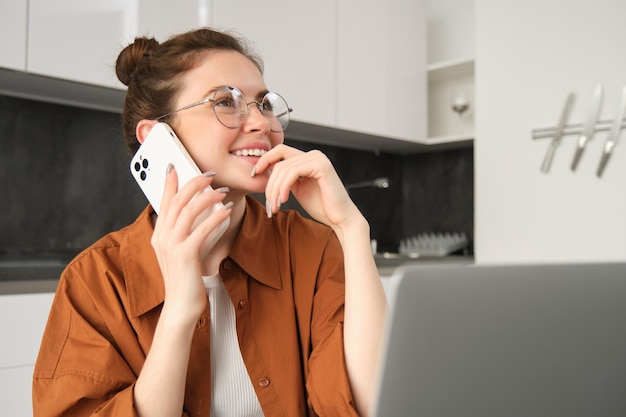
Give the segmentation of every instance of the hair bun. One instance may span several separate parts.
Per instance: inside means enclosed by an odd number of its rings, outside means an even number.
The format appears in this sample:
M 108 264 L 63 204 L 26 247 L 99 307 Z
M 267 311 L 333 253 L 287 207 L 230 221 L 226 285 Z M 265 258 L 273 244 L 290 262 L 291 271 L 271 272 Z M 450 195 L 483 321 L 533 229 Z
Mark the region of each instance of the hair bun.
M 144 58 L 149 52 L 154 50 L 159 46 L 159 42 L 155 38 L 137 37 L 134 42 L 125 47 L 120 53 L 116 61 L 116 74 L 118 78 L 124 85 L 128 86 L 132 75 L 143 62 Z

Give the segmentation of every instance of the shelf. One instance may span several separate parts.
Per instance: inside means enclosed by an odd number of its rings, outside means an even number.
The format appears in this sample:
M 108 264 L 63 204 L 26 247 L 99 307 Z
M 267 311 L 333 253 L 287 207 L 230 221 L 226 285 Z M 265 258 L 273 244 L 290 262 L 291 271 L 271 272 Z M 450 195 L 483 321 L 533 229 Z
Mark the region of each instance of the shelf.
M 474 59 L 456 59 L 429 65 L 427 68 L 428 78 L 428 143 L 435 144 L 473 141 L 474 131 Z M 451 99 L 460 91 L 469 98 L 470 106 L 468 111 L 464 113 L 462 118 L 451 110 Z
M 425 144 L 433 145 L 458 143 L 458 144 L 466 142 L 473 142 L 475 136 L 467 134 L 469 135 L 450 135 L 431 137 L 427 138 Z
M 474 72 L 474 59 L 459 59 L 457 60 L 452 60 L 428 65 L 427 70 L 429 83 L 455 78 L 467 76 L 473 76 Z

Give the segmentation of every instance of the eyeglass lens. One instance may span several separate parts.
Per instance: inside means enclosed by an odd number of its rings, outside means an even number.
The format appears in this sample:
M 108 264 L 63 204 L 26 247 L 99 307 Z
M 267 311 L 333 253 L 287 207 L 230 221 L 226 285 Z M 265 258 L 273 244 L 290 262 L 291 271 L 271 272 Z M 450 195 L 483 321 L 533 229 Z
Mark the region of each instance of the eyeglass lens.
M 237 128 L 242 124 L 246 117 L 249 110 L 249 105 L 255 105 L 271 123 L 270 127 L 272 131 L 279 132 L 284 130 L 287 126 L 289 122 L 289 109 L 285 100 L 278 94 L 270 92 L 266 94 L 260 102 L 254 101 L 247 103 L 243 94 L 237 88 L 225 86 L 218 89 L 215 93 L 213 100 L 213 109 L 218 120 L 225 126 L 231 128 Z

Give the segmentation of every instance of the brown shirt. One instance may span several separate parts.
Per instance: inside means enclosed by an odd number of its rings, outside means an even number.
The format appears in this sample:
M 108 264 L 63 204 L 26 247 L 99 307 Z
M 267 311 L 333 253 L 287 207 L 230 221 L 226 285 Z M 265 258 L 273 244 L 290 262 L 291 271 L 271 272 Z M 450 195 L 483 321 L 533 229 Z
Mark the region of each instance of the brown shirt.
M 242 355 L 265 416 L 356 416 L 344 361 L 343 340 L 344 278 L 342 249 L 331 229 L 290 211 L 280 212 L 271 219 L 267 219 L 263 205 L 249 197 L 241 230 L 230 255 L 220 263 L 220 273 L 235 308 L 239 343 Z M 62 274 L 51 310 L 34 371 L 33 386 L 34 416 L 134 416 L 133 388 L 150 348 L 164 298 L 164 288 L 161 274 L 150 240 L 153 230 L 150 218 L 151 208 L 147 207 L 134 223 L 101 239 L 76 257 Z M 192 343 L 187 379 L 183 416 L 209 416 L 211 391 L 209 310 L 208 306 L 197 324 Z

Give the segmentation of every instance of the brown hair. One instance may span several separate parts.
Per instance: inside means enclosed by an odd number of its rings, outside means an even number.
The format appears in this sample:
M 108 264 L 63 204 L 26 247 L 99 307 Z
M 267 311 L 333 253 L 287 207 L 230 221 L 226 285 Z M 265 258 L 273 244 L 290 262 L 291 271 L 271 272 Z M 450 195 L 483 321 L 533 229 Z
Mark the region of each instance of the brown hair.
M 207 52 L 214 50 L 235 50 L 248 58 L 263 72 L 263 64 L 261 59 L 248 45 L 244 40 L 228 33 L 202 28 L 171 37 L 161 44 L 153 38 L 139 37 L 121 51 L 116 62 L 116 73 L 119 80 L 128 87 L 122 113 L 122 122 L 125 142 L 133 154 L 139 146 L 136 136 L 136 126 L 141 119 L 154 119 L 173 110 L 174 101 L 179 89 L 182 76 L 197 65 Z

